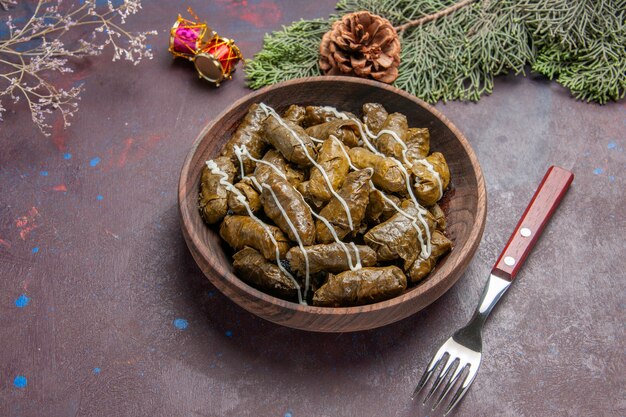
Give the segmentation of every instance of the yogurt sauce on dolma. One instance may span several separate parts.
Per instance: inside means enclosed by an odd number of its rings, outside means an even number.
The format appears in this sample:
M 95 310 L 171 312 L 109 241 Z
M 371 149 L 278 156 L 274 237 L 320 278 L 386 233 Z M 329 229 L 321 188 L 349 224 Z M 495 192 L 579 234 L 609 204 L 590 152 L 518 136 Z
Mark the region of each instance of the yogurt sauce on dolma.
M 347 202 L 335 191 L 327 174 L 321 165 L 317 163 L 314 158 L 311 157 L 306 148 L 305 144 L 295 131 L 292 130 L 272 108 L 260 102 L 259 106 L 268 116 L 270 115 L 275 118 L 280 125 L 287 129 L 290 133 L 300 144 L 306 156 L 309 160 L 321 173 L 332 195 L 342 204 L 347 216 L 349 228 L 352 232 L 354 230 L 352 218 Z
M 281 271 L 289 277 L 297 288 L 299 303 L 306 305 L 306 298 L 310 285 L 309 258 L 300 236 L 277 197 L 271 188 L 265 184 L 261 185 L 254 176 L 245 176 L 242 156 L 246 156 L 255 162 L 270 166 L 281 178 L 286 179 L 285 174 L 274 164 L 253 157 L 244 145 L 240 147 L 236 145 L 234 150 L 240 164 L 241 172 L 241 177 L 250 179 L 260 192 L 264 187 L 269 190 L 275 202 L 296 238 L 305 259 L 305 283 L 304 294 L 297 281 L 289 271 L 281 264 L 278 245 L 270 230 L 264 222 L 253 214 L 245 196 L 228 180 L 227 174 L 220 169 L 214 161 L 210 160 L 205 163 L 211 172 L 220 176 L 220 183 L 228 190 L 235 193 L 237 199 L 246 209 L 251 218 L 261 225 L 276 247 L 276 262 Z M 430 231 L 427 223 L 423 216 L 427 211 L 418 202 L 413 192 L 410 181 L 410 177 L 404 165 L 394 157 L 388 157 L 393 160 L 404 174 L 407 190 L 411 199 L 418 211 L 418 217 L 412 216 L 399 207 L 390 199 L 381 192 L 381 196 L 399 213 L 410 220 L 412 225 L 417 230 L 421 248 L 420 258 L 428 258 L 432 250 Z M 347 202 L 335 191 L 324 169 L 309 155 L 304 143 L 292 129 L 282 121 L 281 117 L 270 107 L 261 102 L 259 105 L 266 115 L 275 117 L 279 124 L 288 130 L 303 148 L 307 157 L 322 175 L 331 193 L 343 206 L 347 216 L 350 230 L 354 230 L 352 218 Z M 339 118 L 354 121 L 357 125 L 363 142 L 367 148 L 375 154 L 387 157 L 378 151 L 368 138 L 375 139 L 384 134 L 390 134 L 403 148 L 402 154 L 404 162 L 408 164 L 406 156 L 407 146 L 395 132 L 385 129 L 375 135 L 357 119 L 352 118 L 330 106 L 325 106 L 324 109 L 333 113 Z M 350 270 L 356 270 L 361 269 L 360 254 L 354 242 L 349 243 L 353 249 L 356 262 L 352 263 L 352 257 L 346 243 L 339 238 L 334 228 L 327 219 L 319 215 L 309 207 L 312 215 L 324 223 L 332 235 L 335 241 L 340 244 L 346 254 Z M 430 163 L 424 159 L 414 161 L 425 166 L 438 181 L 440 195 L 443 195 L 441 178 Z M 338 141 L 351 169 L 358 170 L 353 164 L 341 141 L 333 136 L 333 140 Z M 421 223 L 426 233 L 426 240 L 417 222 Z M 373 190 L 377 189 L 370 179 L 370 186 Z M 311 138 L 317 142 L 324 142 L 318 139 Z
M 346 244 L 338 236 L 334 228 L 326 218 L 318 214 L 309 206 L 309 209 L 313 217 L 318 219 L 323 222 L 330 232 L 336 242 L 341 245 L 347 257 L 349 268 L 352 270 L 357 270 L 361 268 L 360 255 L 356 249 L 356 245 L 352 242 L 350 242 L 355 251 L 356 263 L 351 262 L 353 261 Z M 235 153 L 240 163 L 242 179 L 246 178 L 251 180 L 260 193 L 262 190 L 262 186 L 254 176 L 245 176 L 243 168 L 243 163 L 242 156 L 251 157 L 245 146 L 239 147 L 235 144 Z M 269 166 L 279 175 L 284 179 L 286 179 L 286 177 L 275 164 L 265 161 L 261 161 L 265 164 Z M 348 159 L 348 163 L 353 167 L 349 158 Z M 295 190 L 301 195 L 302 195 L 297 189 Z M 280 204 L 275 200 L 278 206 Z M 304 254 L 305 258 L 307 255 L 305 252 Z M 294 234 L 298 234 L 295 231 Z
M 298 244 L 304 255 L 305 265 L 305 286 L 304 293 L 302 297 L 305 301 L 308 293 L 310 277 L 309 268 L 309 260 L 306 254 L 303 242 L 300 235 L 278 199 L 273 189 L 267 184 L 263 184 L 262 187 L 268 190 L 289 227 L 296 238 Z
M 299 303 L 306 305 L 306 301 L 303 300 L 300 286 L 297 281 L 287 269 L 283 267 L 280 261 L 280 255 L 277 242 L 270 230 L 262 220 L 255 216 L 250 207 L 245 196 L 230 182 L 228 180 L 228 175 L 218 167 L 216 163 L 212 160 L 209 160 L 205 162 L 212 174 L 221 176 L 220 183 L 229 191 L 235 193 L 236 197 L 248 211 L 249 216 L 261 226 L 269 237 L 275 247 L 277 265 L 283 273 L 285 273 L 293 282 L 297 290 Z
M 351 118 L 343 112 L 339 112 L 336 108 L 330 106 L 326 106 L 321 109 L 332 113 L 337 117 L 344 120 L 350 120 L 354 121 L 359 129 L 362 139 L 362 140 L 371 151 L 380 155 L 380 152 L 366 140 L 364 140 L 365 135 L 366 135 L 373 139 L 377 139 L 383 134 L 388 134 L 403 147 L 403 162 L 410 166 L 411 164 L 407 159 L 406 154 L 408 148 L 403 140 L 398 135 L 396 132 L 386 129 L 381 130 L 376 134 L 372 133 L 367 126 L 363 124 L 360 120 Z M 423 159 L 416 159 L 415 162 L 420 163 L 426 167 L 433 175 L 436 179 L 439 185 L 440 195 L 443 195 L 442 182 L 440 175 L 426 159 L 422 158 Z
M 234 152 L 240 163 L 241 177 L 251 180 L 260 193 L 264 187 L 268 188 L 275 202 L 296 238 L 305 260 L 305 287 L 303 296 L 300 293 L 300 287 L 297 287 L 299 296 L 304 300 L 303 304 L 306 304 L 306 298 L 310 285 L 309 258 L 298 232 L 295 228 L 277 197 L 271 188 L 265 184 L 261 185 L 254 176 L 246 176 L 245 174 L 242 156 L 251 157 L 245 145 L 239 146 L 235 145 Z M 354 250 L 356 261 L 353 263 L 351 254 L 346 244 L 340 240 L 334 229 L 327 219 L 317 214 L 309 207 L 311 214 L 323 222 L 331 233 L 336 242 L 338 242 L 346 254 L 349 268 L 354 271 L 362 268 L 360 254 L 356 246 L 352 241 L 350 244 Z M 285 180 L 286 177 L 275 164 L 265 161 L 261 161 L 272 169 Z M 277 264 L 282 268 L 279 258 L 277 254 Z
M 407 190 L 411 199 L 418 211 L 418 215 L 417 219 L 400 210 L 393 202 L 389 201 L 393 207 L 397 209 L 404 216 L 411 220 L 413 226 L 417 231 L 421 249 L 420 256 L 425 259 L 429 257 L 432 251 L 431 238 L 431 233 L 423 216 L 428 211 L 420 205 L 413 192 L 412 186 L 409 173 L 400 161 L 393 157 L 389 156 L 388 158 L 392 159 L 401 170 L 405 178 L 405 182 Z M 361 134 L 362 142 L 375 154 L 387 157 L 376 149 L 369 140 L 368 136 L 373 139 L 384 133 L 390 134 L 400 143 L 403 148 L 403 157 L 406 163 L 406 153 L 408 149 L 403 141 L 398 137 L 396 133 L 389 130 L 382 130 L 377 136 L 370 132 L 366 125 L 364 125 L 357 119 L 351 118 L 344 113 L 339 112 L 333 107 L 328 106 L 323 109 L 334 113 L 339 118 L 354 121 L 357 125 Z M 421 223 L 426 233 L 426 240 L 421 230 L 415 221 L 417 220 Z M 387 199 L 382 193 L 383 198 Z M 440 179 L 437 174 L 437 178 Z
M 418 233 L 418 240 L 420 241 L 421 249 L 420 256 L 425 259 L 429 257 L 432 250 L 430 242 L 430 233 L 428 226 L 420 211 L 421 207 L 415 200 L 413 200 L 418 210 L 418 217 L 413 216 L 403 210 L 397 205 L 380 190 L 375 187 L 374 183 L 370 179 L 370 187 L 374 190 L 378 190 L 382 198 L 387 202 L 399 213 L 410 220 L 412 225 Z M 425 247 L 421 230 L 415 221 L 419 221 L 423 226 L 426 231 L 428 238 L 428 246 Z M 339 147 L 348 159 L 350 167 L 355 170 L 359 170 L 352 163 L 347 152 L 343 146 Z M 340 142 L 338 138 L 331 136 L 335 140 Z

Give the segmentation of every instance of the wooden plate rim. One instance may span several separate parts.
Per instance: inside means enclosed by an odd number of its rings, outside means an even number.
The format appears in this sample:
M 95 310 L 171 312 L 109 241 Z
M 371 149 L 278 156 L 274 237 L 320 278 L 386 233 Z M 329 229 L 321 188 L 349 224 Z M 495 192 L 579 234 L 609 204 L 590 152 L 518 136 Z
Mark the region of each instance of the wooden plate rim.
M 302 305 L 277 298 L 251 287 L 231 272 L 215 261 L 216 257 L 208 256 L 208 246 L 200 241 L 197 234 L 189 233 L 193 228 L 190 207 L 184 202 L 188 192 L 186 183 L 191 167 L 191 163 L 200 144 L 214 125 L 234 109 L 243 103 L 265 94 L 269 91 L 288 86 L 322 82 L 353 83 L 383 89 L 402 96 L 420 106 L 435 116 L 450 129 L 459 141 L 468 155 L 477 181 L 477 194 L 484 197 L 484 204 L 478 204 L 474 222 L 471 231 L 463 248 L 468 258 L 473 257 L 484 231 L 486 215 L 486 190 L 483 175 L 477 158 L 466 137 L 446 116 L 426 102 L 400 89 L 380 82 L 350 77 L 334 76 L 317 76 L 290 80 L 265 87 L 244 96 L 225 109 L 204 127 L 194 142 L 186 157 L 180 173 L 179 186 L 179 209 L 182 221 L 181 225 L 186 242 L 195 258 L 196 253 L 207 261 L 217 276 L 211 277 L 203 270 L 209 279 L 224 279 L 241 291 L 283 310 L 289 310 L 291 314 L 302 313 L 309 315 L 340 316 L 353 314 L 386 310 L 415 299 L 431 292 L 441 285 L 448 285 L 438 296 L 442 294 L 457 281 L 469 261 L 463 262 L 461 257 L 448 276 L 455 278 L 450 282 L 446 282 L 445 276 L 438 279 L 431 277 L 421 284 L 401 295 L 392 299 L 369 305 L 350 307 L 321 307 Z M 439 297 L 435 297 L 425 305 L 429 305 Z M 192 209 L 197 213 L 197 206 Z

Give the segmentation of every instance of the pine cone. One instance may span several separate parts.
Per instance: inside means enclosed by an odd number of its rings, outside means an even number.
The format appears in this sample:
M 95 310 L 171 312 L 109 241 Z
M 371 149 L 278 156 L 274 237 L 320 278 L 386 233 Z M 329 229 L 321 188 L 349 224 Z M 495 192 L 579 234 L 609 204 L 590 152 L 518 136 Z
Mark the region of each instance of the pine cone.
M 326 75 L 353 75 L 365 78 L 370 78 L 387 83 L 392 83 L 398 76 L 398 67 L 400 63 L 400 40 L 394 28 L 388 20 L 365 11 L 360 11 L 343 16 L 341 20 L 335 22 L 330 30 L 323 36 L 320 46 L 320 56 L 319 66 Z

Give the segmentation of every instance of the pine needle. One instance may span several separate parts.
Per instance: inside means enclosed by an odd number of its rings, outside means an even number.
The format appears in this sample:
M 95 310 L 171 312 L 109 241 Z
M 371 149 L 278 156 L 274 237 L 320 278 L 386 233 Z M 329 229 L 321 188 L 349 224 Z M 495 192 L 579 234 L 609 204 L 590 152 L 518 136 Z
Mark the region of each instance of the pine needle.
M 527 66 L 568 88 L 577 99 L 602 103 L 623 98 L 626 88 L 626 0 L 478 0 L 447 15 L 400 32 L 402 48 L 400 74 L 394 85 L 430 102 L 453 100 L 478 100 L 483 94 L 492 92 L 494 76 L 507 73 L 524 74 Z M 318 64 L 320 38 L 340 16 L 332 15 L 327 19 L 301 20 L 265 37 L 263 49 L 246 65 L 245 70 L 250 88 L 258 88 L 284 80 L 321 74 Z M 383 16 L 396 26 L 408 23 L 445 9 L 457 2 L 449 0 L 340 0 L 336 8 L 341 14 L 364 10 Z

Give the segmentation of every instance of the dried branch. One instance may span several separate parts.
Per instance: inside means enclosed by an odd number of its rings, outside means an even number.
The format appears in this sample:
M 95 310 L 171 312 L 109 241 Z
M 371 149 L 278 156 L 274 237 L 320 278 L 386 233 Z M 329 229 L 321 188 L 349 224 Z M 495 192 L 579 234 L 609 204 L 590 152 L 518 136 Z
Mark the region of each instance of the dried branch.
M 147 36 L 156 34 L 155 31 L 131 33 L 122 28 L 129 16 L 137 13 L 141 8 L 140 0 L 125 0 L 117 7 L 110 1 L 104 6 L 97 6 L 96 0 L 86 0 L 79 5 L 61 9 L 60 3 L 55 5 L 39 0 L 32 15 L 21 27 L 17 26 L 9 15 L 5 24 L 8 28 L 8 37 L 0 40 L 0 97 L 7 96 L 16 103 L 24 99 L 31 113 L 32 120 L 44 135 L 49 136 L 51 128 L 50 120 L 55 113 L 62 117 L 64 127 L 70 126 L 70 120 L 78 108 L 82 86 L 65 89 L 56 86 L 49 76 L 54 73 L 67 73 L 73 71 L 69 59 L 100 55 L 109 44 L 113 49 L 113 61 L 124 59 L 137 64 L 144 58 L 152 59 L 152 52 L 146 45 Z M 0 102 L 0 121 L 5 110 Z M 89 35 L 77 37 L 86 31 Z

